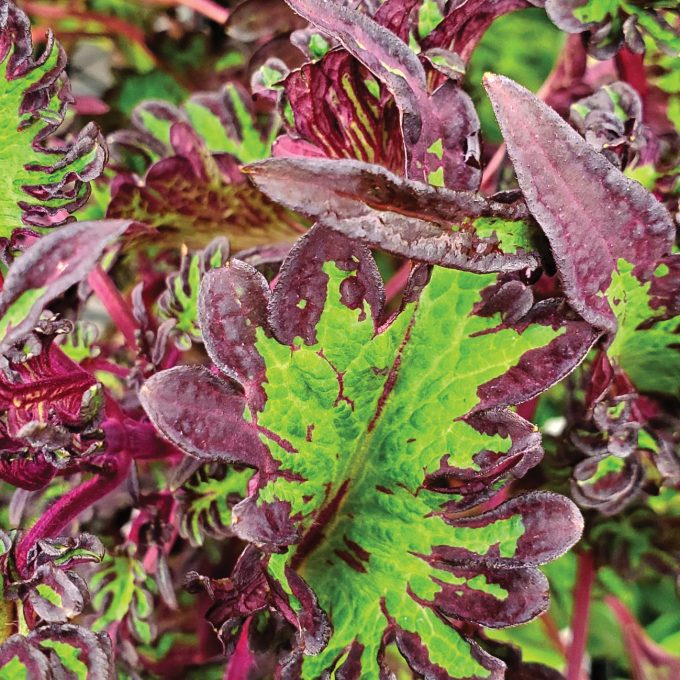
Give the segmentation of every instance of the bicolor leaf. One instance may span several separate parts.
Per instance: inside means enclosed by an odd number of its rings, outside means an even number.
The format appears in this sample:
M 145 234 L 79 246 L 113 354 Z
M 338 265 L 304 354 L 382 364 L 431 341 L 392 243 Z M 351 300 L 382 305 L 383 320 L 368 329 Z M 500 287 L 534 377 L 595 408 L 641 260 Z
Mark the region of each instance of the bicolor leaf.
M 3 122 L 0 138 L 0 244 L 7 242 L 18 229 L 23 228 L 40 233 L 66 222 L 72 213 L 85 203 L 89 195 L 88 183 L 102 173 L 107 157 L 106 147 L 97 127 L 93 123 L 84 127 L 73 142 L 59 146 L 48 144 L 48 139 L 60 126 L 71 98 L 69 82 L 65 72 L 66 55 L 50 33 L 40 58 L 34 58 L 30 22 L 27 16 L 9 0 L 0 0 L 0 97 Z
M 127 230 L 131 223 L 124 220 L 104 220 L 71 224 L 49 234 L 32 244 L 9 268 L 0 297 L 0 352 L 4 352 L 23 336 L 33 330 L 42 312 L 49 303 L 84 278 L 95 265 L 108 245 Z
M 288 0 L 288 4 L 299 14 L 340 42 L 344 48 L 381 81 L 393 97 L 400 114 L 406 159 L 406 176 L 412 179 L 457 190 L 477 190 L 481 178 L 477 139 L 480 124 L 470 97 L 452 81 L 447 81 L 432 93 L 428 92 L 426 72 L 416 54 L 399 37 L 364 14 L 341 4 L 319 0 Z
M 277 242 L 291 241 L 306 229 L 288 211 L 270 201 L 246 181 L 239 171 L 238 164 L 266 157 L 273 138 L 263 138 L 263 132 L 256 125 L 251 103 L 241 89 L 228 85 L 219 93 L 195 94 L 180 110 L 166 103 L 149 102 L 139 106 L 132 117 L 137 129 L 114 134 L 113 144 L 138 150 L 152 163 L 141 181 L 136 177 L 122 174 L 117 178 L 107 213 L 108 217 L 129 219 L 144 223 L 157 230 L 149 242 L 170 247 L 204 248 L 218 235 L 226 235 L 236 250 Z
M 229 458 L 260 469 L 248 497 L 231 510 L 236 534 L 270 553 L 263 565 L 281 611 L 300 631 L 300 650 L 312 655 L 292 656 L 287 667 L 292 677 L 318 678 L 334 671 L 338 677 L 378 676 L 384 643 L 393 638 L 414 670 L 439 678 L 501 677 L 502 665 L 456 633 L 449 620 L 458 618 L 490 626 L 506 626 L 531 619 L 547 606 L 547 583 L 535 567 L 566 550 L 580 536 L 581 518 L 567 498 L 541 493 L 518 497 L 492 511 L 470 517 L 460 515 L 540 460 L 539 438 L 531 425 L 503 407 L 509 392 L 487 400 L 487 410 L 476 410 L 479 388 L 513 368 L 527 351 L 544 348 L 543 362 L 555 362 L 550 347 L 568 329 L 538 324 L 506 328 L 496 314 L 479 315 L 480 287 L 493 285 L 497 277 L 436 268 L 422 293 L 386 324 L 380 326 L 382 293 L 375 265 L 367 250 L 317 226 L 296 245 L 284 265 L 268 305 L 267 322 L 260 321 L 267 301 L 246 295 L 241 322 L 231 323 L 232 335 L 212 338 L 229 377 L 243 382 L 243 393 L 204 370 L 183 368 L 160 373 L 147 381 L 140 394 L 146 410 L 164 435 L 191 454 L 220 459 L 227 440 L 220 423 L 233 422 L 240 403 L 242 422 L 233 432 L 258 433 L 264 452 L 237 434 L 229 433 Z M 201 315 L 222 297 L 248 289 L 257 273 L 244 265 L 207 273 L 203 283 Z M 214 626 L 229 620 L 230 605 L 215 603 Z M 167 417 L 165 405 L 179 394 L 191 395 Z M 571 348 L 573 366 L 587 353 L 587 344 Z M 244 348 L 230 365 L 230 346 Z M 214 406 L 200 416 L 204 398 Z M 513 404 L 525 397 L 516 387 Z M 324 611 L 332 630 L 322 623 Z
M 548 238 L 566 295 L 574 308 L 591 324 L 612 334 L 616 331 L 617 321 L 607 294 L 620 258 L 634 264 L 633 274 L 641 281 L 648 281 L 661 257 L 670 252 L 675 230 L 671 217 L 662 204 L 636 181 L 629 179 L 593 148 L 555 112 L 520 85 L 502 76 L 486 75 L 485 82 L 521 187 L 529 208 Z

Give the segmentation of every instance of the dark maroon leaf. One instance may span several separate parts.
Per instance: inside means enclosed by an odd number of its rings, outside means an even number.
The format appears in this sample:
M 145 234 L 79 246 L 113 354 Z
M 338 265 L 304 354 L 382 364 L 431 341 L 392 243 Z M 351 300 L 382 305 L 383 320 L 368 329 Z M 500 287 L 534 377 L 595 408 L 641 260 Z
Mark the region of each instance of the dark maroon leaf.
M 278 140 L 274 155 L 320 155 L 332 158 L 350 158 L 378 164 L 402 175 L 404 170 L 404 151 L 397 111 L 392 100 L 380 84 L 365 67 L 344 50 L 333 50 L 317 62 L 307 63 L 287 77 L 284 83 L 284 89 L 294 115 L 294 130 L 303 140 Z M 371 81 L 378 90 L 377 95 L 366 87 Z M 301 141 L 309 142 L 313 146 L 311 151 Z
M 254 348 L 257 327 L 267 327 L 267 305 L 269 298 L 269 288 L 266 281 L 256 269 L 237 260 L 233 260 L 222 268 L 210 271 L 204 278 L 200 289 L 199 306 L 199 315 L 206 348 L 212 360 L 223 372 L 239 382 L 245 389 L 246 399 L 258 409 L 263 406 L 265 397 L 262 387 L 265 373 L 264 361 Z
M 265 467 L 268 456 L 267 451 L 259 438 L 259 433 L 255 426 L 244 422 L 242 418 L 246 403 L 243 393 L 231 383 L 214 375 L 204 368 L 181 366 L 157 374 L 145 382 L 140 391 L 140 399 L 147 413 L 159 430 L 174 443 L 191 455 L 201 459 L 240 462 L 250 466 Z
M 498 0 L 491 2 L 484 0 L 470 0 L 455 5 L 445 16 L 436 28 L 422 40 L 422 50 L 429 50 L 433 48 L 443 48 L 453 51 L 462 57 L 464 63 L 468 61 L 475 47 L 493 21 L 504 14 L 532 6 L 527 0 Z
M 409 178 L 460 190 L 474 190 L 478 188 L 481 177 L 477 156 L 469 154 L 479 131 L 479 121 L 470 97 L 450 81 L 432 93 L 428 93 L 426 73 L 416 54 L 393 33 L 365 15 L 342 5 L 318 0 L 287 0 L 291 7 L 305 18 L 340 41 L 347 51 L 359 60 L 383 83 L 393 96 L 401 115 L 407 165 L 406 174 Z

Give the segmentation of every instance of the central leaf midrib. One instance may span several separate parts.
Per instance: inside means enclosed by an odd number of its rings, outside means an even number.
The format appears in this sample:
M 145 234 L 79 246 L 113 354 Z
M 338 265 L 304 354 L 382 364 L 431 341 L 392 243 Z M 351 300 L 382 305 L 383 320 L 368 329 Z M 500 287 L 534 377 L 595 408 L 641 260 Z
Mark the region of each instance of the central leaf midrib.
M 335 471 L 334 478 L 340 480 L 338 485 L 333 488 L 333 493 L 327 496 L 331 499 L 322 505 L 314 514 L 315 521 L 303 536 L 299 545 L 303 544 L 307 535 L 312 531 L 317 519 L 329 505 L 333 503 L 344 484 L 348 483 L 348 491 L 338 503 L 331 517 L 324 527 L 323 534 L 327 540 L 336 535 L 335 529 L 339 523 L 345 519 L 342 509 L 356 495 L 356 491 L 365 487 L 360 463 L 366 460 L 370 445 L 377 428 L 370 425 L 377 423 L 396 384 L 400 367 L 400 361 L 416 322 L 417 309 L 419 303 L 415 303 L 411 312 L 412 316 L 410 322 L 405 330 L 380 393 L 375 401 L 375 405 L 361 436 L 355 442 L 353 452 L 346 457 L 346 463 Z M 294 558 L 296 563 L 296 569 L 303 571 L 303 564 L 307 559 L 319 546 L 318 541 L 314 548 L 298 559 Z M 362 355 L 358 356 L 348 364 L 344 372 L 350 372 L 353 364 L 360 359 Z M 369 470 L 371 466 L 365 465 L 364 472 Z M 383 332 L 390 333 L 390 327 Z

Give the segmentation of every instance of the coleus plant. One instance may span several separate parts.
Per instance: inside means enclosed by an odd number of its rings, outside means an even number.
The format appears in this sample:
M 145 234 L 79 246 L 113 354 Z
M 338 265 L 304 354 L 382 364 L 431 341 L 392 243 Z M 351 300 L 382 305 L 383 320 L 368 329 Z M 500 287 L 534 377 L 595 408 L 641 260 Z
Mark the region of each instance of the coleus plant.
M 188 25 L 225 51 L 215 74 L 201 48 L 188 46 L 170 59 L 155 37 L 142 35 L 136 7 L 105 2 L 72 17 L 85 35 L 109 12 L 135 46 L 110 69 L 192 61 L 193 93 L 182 103 L 161 87 L 122 123 L 123 109 L 100 121 L 107 129 L 112 161 L 95 124 L 72 133 L 64 52 L 50 36 L 36 58 L 27 16 L 7 0 L 0 0 L 0 57 L 7 145 L 0 308 L 0 494 L 8 510 L 0 514 L 0 677 L 58 677 L 393 678 L 558 678 L 520 633 L 539 616 L 569 680 L 582 677 L 591 589 L 603 589 L 613 622 L 625 627 L 630 663 L 607 656 L 637 679 L 678 669 L 669 635 L 638 623 L 607 569 L 638 579 L 679 577 L 678 520 L 678 256 L 674 251 L 678 136 L 667 52 L 677 48 L 673 7 L 637 3 L 393 0 L 352 4 L 318 0 L 247 0 L 229 13 L 210 0 L 191 0 L 176 12 L 153 7 L 154 23 L 179 36 Z M 566 40 L 559 62 L 538 97 L 501 75 L 484 78 L 505 142 L 493 155 L 484 146 L 466 72 L 488 27 L 531 4 L 562 28 L 584 37 Z M 570 642 L 561 640 L 548 592 L 566 597 L 554 574 L 577 553 Z M 43 21 L 51 12 L 68 33 L 68 9 L 25 3 Z M 583 44 L 597 58 L 617 54 L 613 61 L 586 62 Z
M 519 328 L 499 328 L 500 316 L 485 310 L 478 285 L 493 286 L 497 277 L 437 270 L 419 295 L 426 272 L 416 269 L 407 305 L 396 317 L 384 321 L 378 272 L 368 252 L 317 226 L 300 240 L 284 264 L 271 297 L 264 279 L 253 269 L 236 262 L 204 277 L 201 294 L 201 327 L 208 352 L 227 378 L 223 381 L 204 369 L 177 367 L 148 380 L 140 393 L 147 411 L 164 434 L 194 457 L 238 462 L 258 468 L 257 487 L 231 511 L 235 534 L 265 550 L 262 600 L 248 603 L 252 611 L 220 605 L 218 625 L 227 644 L 234 633 L 234 621 L 268 605 L 279 608 L 300 631 L 299 650 L 316 656 L 286 660 L 289 670 L 309 679 L 333 672 L 376 676 L 386 641 L 394 638 L 414 670 L 446 677 L 497 676 L 503 666 L 459 641 L 446 616 L 488 625 L 510 625 L 534 616 L 544 607 L 545 585 L 534 567 L 568 548 L 580 535 L 580 519 L 565 499 L 547 494 L 521 497 L 473 518 L 459 514 L 503 487 L 509 476 L 520 476 L 540 454 L 533 428 L 503 407 L 522 398 L 503 378 L 530 351 L 553 365 L 555 380 L 589 348 L 577 331 L 518 320 Z M 498 357 L 492 366 L 480 367 L 473 343 Z M 563 518 L 559 532 L 543 524 L 545 517 Z M 367 624 L 357 631 L 356 617 L 361 614 Z M 431 352 L 437 337 L 447 339 Z

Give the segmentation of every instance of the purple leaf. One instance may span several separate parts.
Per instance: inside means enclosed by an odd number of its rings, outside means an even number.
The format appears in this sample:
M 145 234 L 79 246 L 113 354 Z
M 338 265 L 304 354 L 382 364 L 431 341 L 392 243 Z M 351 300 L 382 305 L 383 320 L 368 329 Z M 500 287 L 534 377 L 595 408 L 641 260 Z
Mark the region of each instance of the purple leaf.
M 257 410 L 261 410 L 265 397 L 262 386 L 265 376 L 264 361 L 254 348 L 256 327 L 267 327 L 267 306 L 269 299 L 269 287 L 265 279 L 256 269 L 237 260 L 233 260 L 224 267 L 209 272 L 202 281 L 199 299 L 199 318 L 205 345 L 211 359 L 225 374 L 236 380 L 244 387 L 247 399 Z
M 154 424 L 170 441 L 191 455 L 204 460 L 223 460 L 263 468 L 267 467 L 268 454 L 266 448 L 259 439 L 259 433 L 254 425 L 244 422 L 242 418 L 246 403 L 243 393 L 231 383 L 214 375 L 204 368 L 181 366 L 157 374 L 145 382 L 140 391 L 140 401 Z
M 404 174 L 404 151 L 398 114 L 393 101 L 365 67 L 344 50 L 333 50 L 317 62 L 307 63 L 287 77 L 284 83 L 284 89 L 294 115 L 294 130 L 302 139 L 280 138 L 275 147 L 275 155 L 313 155 L 334 158 L 349 158 L 379 164 L 398 174 Z M 377 96 L 368 89 L 371 84 L 378 88 Z M 313 144 L 311 151 L 302 142 Z
M 50 302 L 64 293 L 68 288 L 82 280 L 95 265 L 108 245 L 127 230 L 132 222 L 124 220 L 105 220 L 97 222 L 83 222 L 68 225 L 43 237 L 28 248 L 25 252 L 9 269 L 0 298 L 0 332 L 4 335 L 0 341 L 0 352 L 4 352 L 15 342 L 34 328 L 43 310 Z
M 391 91 L 401 115 L 403 137 L 406 151 L 406 175 L 412 179 L 460 190 L 477 190 L 481 179 L 478 158 L 473 151 L 479 130 L 479 121 L 470 97 L 449 81 L 433 93 L 428 92 L 426 73 L 418 57 L 405 42 L 367 16 L 340 4 L 321 0 L 287 0 L 289 5 L 302 16 L 340 41 L 347 51 L 364 64 Z
M 672 219 L 664 207 L 638 183 L 626 177 L 593 148 L 555 112 L 520 85 L 502 76 L 487 74 L 485 84 L 490 97 L 528 206 L 550 241 L 556 265 L 569 301 L 585 320 L 597 328 L 613 333 L 617 326 L 613 311 L 603 294 L 607 291 L 620 258 L 633 262 L 637 279 L 644 280 L 650 278 L 659 259 L 670 251 L 674 233 Z
M 525 206 L 522 202 L 500 203 L 468 191 L 454 191 L 400 178 L 381 167 L 350 160 L 337 161 L 306 158 L 273 158 L 247 166 L 245 170 L 259 188 L 272 198 L 291 208 L 318 220 L 326 226 L 374 247 L 378 247 L 394 254 L 448 267 L 478 272 L 531 269 L 540 264 L 533 245 Z
M 9 436 L 17 437 L 22 427 L 32 422 L 52 422 L 77 427 L 92 419 L 93 414 L 87 413 L 83 407 L 83 401 L 87 392 L 96 386 L 97 382 L 91 374 L 69 358 L 51 341 L 37 356 L 30 357 L 24 362 L 9 362 L 11 380 L 7 374 L 0 373 L 0 409 L 6 412 Z

